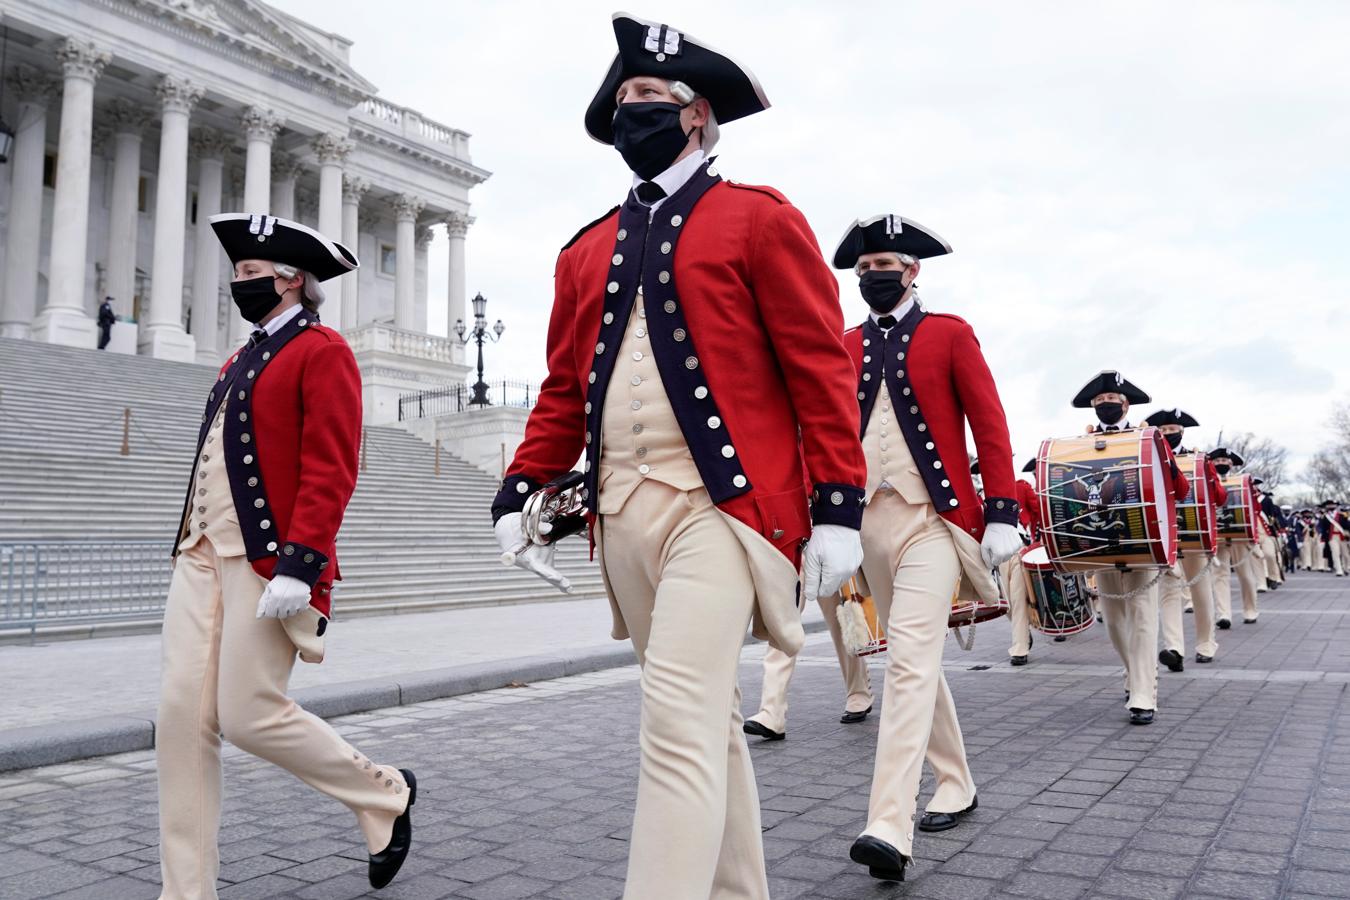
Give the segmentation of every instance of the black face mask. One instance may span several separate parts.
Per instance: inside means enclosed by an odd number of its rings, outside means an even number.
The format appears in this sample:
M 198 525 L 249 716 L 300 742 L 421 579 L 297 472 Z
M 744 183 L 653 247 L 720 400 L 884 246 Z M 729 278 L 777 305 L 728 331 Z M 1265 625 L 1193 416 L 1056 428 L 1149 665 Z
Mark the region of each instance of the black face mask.
M 1215 470 L 1221 477 L 1229 473 L 1231 466 L 1228 464 L 1215 464 Z
M 1115 425 L 1120 422 L 1123 416 L 1123 405 L 1119 403 L 1108 403 L 1104 402 L 1094 407 L 1095 412 L 1100 422 L 1105 425 Z
M 274 285 L 277 276 L 260 276 L 255 278 L 232 282 L 230 286 L 232 297 L 243 318 L 250 323 L 257 324 L 281 303 L 283 298 L 276 293 Z
M 680 113 L 686 106 L 668 102 L 635 102 L 618 105 L 613 121 L 614 145 L 630 169 L 644 180 L 650 180 L 670 167 L 688 144 L 688 138 L 694 131 L 684 132 L 680 123 Z
M 1183 435 L 1182 431 L 1181 432 L 1169 433 L 1164 435 L 1165 439 L 1172 450 L 1176 450 L 1180 447 Z
M 901 299 L 908 288 L 902 282 L 904 270 L 868 270 L 860 276 L 859 287 L 861 295 L 870 308 L 880 314 L 888 313 L 901 303 Z

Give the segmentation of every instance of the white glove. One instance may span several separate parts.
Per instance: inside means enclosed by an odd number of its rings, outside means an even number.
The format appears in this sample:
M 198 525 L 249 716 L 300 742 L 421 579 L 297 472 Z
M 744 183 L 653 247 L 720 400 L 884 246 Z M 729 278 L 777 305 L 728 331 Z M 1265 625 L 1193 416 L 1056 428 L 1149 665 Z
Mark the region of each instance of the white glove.
M 838 591 L 845 582 L 855 574 L 862 562 L 863 554 L 859 531 L 841 525 L 821 524 L 814 527 L 804 552 L 802 574 L 803 593 L 806 604 L 816 602 L 821 595 L 828 596 Z
M 1014 556 L 1024 547 L 1017 526 L 1001 523 L 988 523 L 981 544 L 981 557 L 988 568 L 993 569 Z
M 269 582 L 258 603 L 256 618 L 266 617 L 282 619 L 287 618 L 301 611 L 309 604 L 311 596 L 311 587 L 301 580 L 290 576 L 278 575 Z
M 555 545 L 549 544 L 540 546 L 531 542 L 527 545 L 521 527 L 522 513 L 507 513 L 496 522 L 494 529 L 502 553 L 514 553 L 514 565 L 536 574 L 566 594 L 573 592 L 570 580 L 554 567 Z

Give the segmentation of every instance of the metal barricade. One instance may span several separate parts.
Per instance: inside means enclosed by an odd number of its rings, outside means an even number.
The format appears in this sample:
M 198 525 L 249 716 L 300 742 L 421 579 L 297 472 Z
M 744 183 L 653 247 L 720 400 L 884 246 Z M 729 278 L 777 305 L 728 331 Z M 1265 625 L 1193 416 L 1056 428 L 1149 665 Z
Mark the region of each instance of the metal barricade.
M 106 541 L 75 542 L 47 541 L 0 543 L 0 631 L 30 631 L 55 625 L 82 625 L 108 621 L 154 621 L 162 616 L 172 570 L 165 541 Z

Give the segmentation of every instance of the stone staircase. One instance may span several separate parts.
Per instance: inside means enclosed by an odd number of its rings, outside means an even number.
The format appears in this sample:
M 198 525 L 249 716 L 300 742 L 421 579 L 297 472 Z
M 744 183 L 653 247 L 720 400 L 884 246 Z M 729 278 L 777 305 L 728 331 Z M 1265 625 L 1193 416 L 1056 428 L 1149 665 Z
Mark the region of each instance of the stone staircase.
M 0 547 L 38 541 L 103 545 L 95 551 L 85 550 L 53 567 L 46 580 L 46 592 L 72 604 L 71 632 L 84 633 L 91 618 L 117 628 L 157 624 L 168 575 L 168 556 L 191 466 L 201 408 L 215 374 L 208 367 L 0 338 Z M 437 475 L 435 448 L 393 426 L 366 428 L 362 472 L 338 539 L 344 580 L 334 594 L 337 615 L 403 612 L 447 607 L 549 601 L 563 596 L 531 574 L 501 565 L 487 512 L 497 479 L 442 451 Z M 604 594 L 597 566 L 588 561 L 585 541 L 573 538 L 560 545 L 559 561 L 581 597 Z M 0 636 L 5 630 L 6 572 L 0 559 Z

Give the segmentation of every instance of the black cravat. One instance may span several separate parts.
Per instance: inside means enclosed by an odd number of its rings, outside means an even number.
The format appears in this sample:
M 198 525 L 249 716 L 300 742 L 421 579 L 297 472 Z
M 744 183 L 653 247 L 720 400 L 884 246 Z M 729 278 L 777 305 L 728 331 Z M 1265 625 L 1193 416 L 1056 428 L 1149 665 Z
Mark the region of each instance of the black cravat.
M 638 200 L 647 205 L 650 205 L 667 196 L 666 192 L 660 185 L 650 181 L 639 183 L 634 190 Z
M 879 317 L 876 321 L 878 326 L 883 330 L 888 330 L 896 325 L 897 321 L 895 317 L 888 315 Z
M 255 328 L 251 334 L 248 343 L 250 349 L 259 345 L 268 337 L 267 331 L 263 328 Z
M 1106 433 L 1115 433 L 1120 431 L 1120 427 L 1116 425 L 1109 425 L 1102 430 Z

